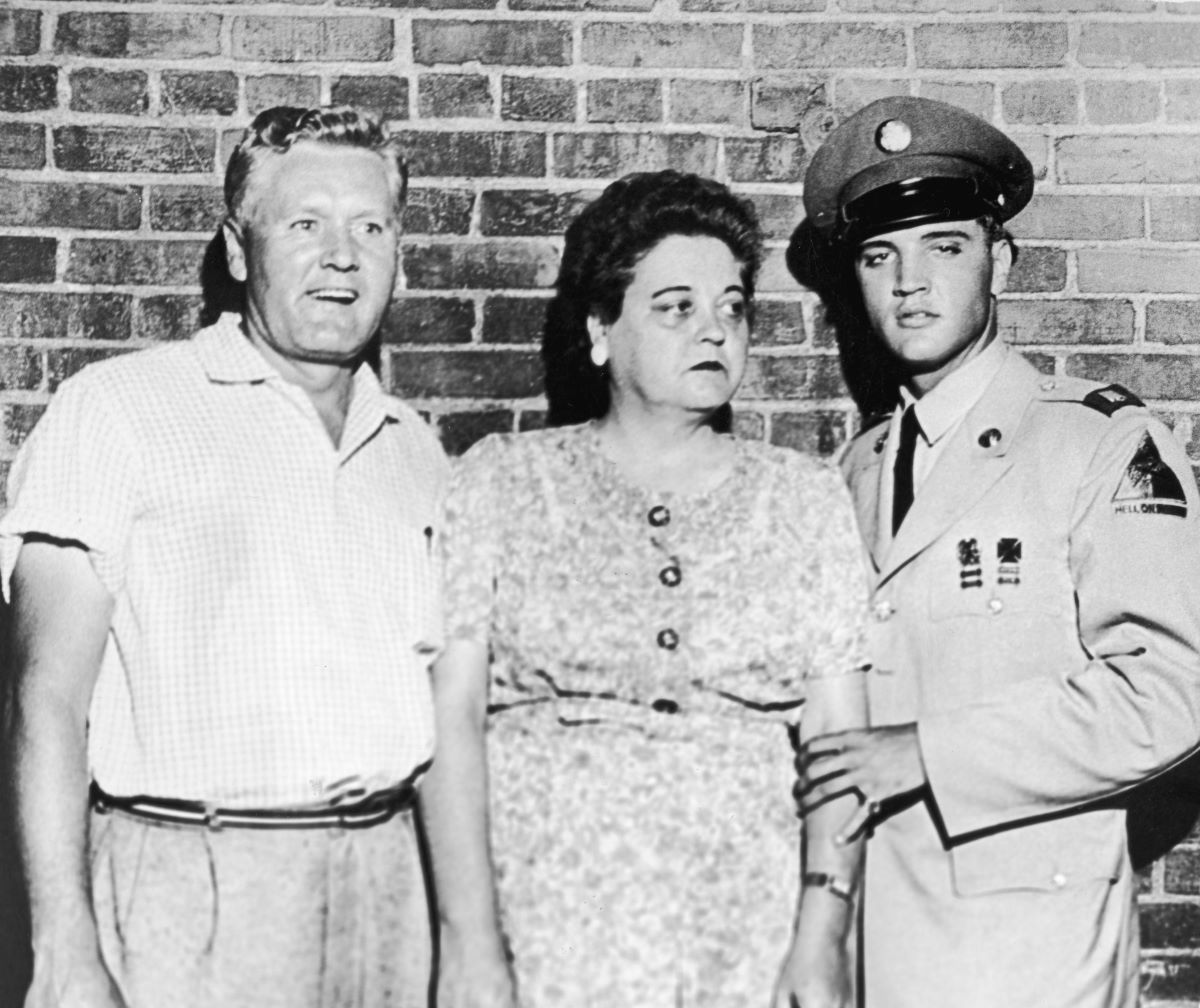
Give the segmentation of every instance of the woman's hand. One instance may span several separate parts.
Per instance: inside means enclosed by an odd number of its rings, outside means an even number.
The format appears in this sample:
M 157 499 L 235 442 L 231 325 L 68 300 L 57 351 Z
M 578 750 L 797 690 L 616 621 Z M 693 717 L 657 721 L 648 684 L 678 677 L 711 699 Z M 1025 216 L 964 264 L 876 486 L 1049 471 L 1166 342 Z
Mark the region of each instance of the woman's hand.
M 472 943 L 464 941 L 451 929 L 443 927 L 439 961 L 435 1008 L 518 1008 L 514 978 L 506 955 L 500 942 Z
M 850 973 L 850 965 L 844 942 L 820 942 L 806 941 L 798 933 L 783 963 L 771 1003 L 771 1008 L 853 1008 L 853 994 Z

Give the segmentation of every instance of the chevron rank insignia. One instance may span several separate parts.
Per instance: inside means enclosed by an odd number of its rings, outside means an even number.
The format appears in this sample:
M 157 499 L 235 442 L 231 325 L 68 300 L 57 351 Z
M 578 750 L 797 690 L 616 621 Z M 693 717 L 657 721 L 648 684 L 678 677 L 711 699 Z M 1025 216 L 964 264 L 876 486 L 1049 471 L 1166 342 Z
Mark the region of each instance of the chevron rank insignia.
M 1140 406 L 1144 405 L 1136 395 L 1119 385 L 1112 384 L 1102 388 L 1096 389 L 1088 393 L 1082 400 L 1083 404 L 1088 406 L 1110 417 L 1119 409 L 1126 406 Z
M 1148 430 L 1130 461 L 1113 498 L 1114 514 L 1164 514 L 1187 517 L 1187 502 L 1180 479 L 1162 458 Z

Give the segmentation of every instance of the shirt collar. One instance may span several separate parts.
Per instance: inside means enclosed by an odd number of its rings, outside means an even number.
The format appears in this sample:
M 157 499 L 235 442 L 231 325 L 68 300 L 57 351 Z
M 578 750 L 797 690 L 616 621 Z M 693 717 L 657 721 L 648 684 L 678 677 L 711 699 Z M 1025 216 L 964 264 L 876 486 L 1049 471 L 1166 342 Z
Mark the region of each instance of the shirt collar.
M 959 422 L 981 398 L 985 390 L 999 371 L 1008 352 L 1007 344 L 997 335 L 982 352 L 944 378 L 929 392 L 918 399 L 904 386 L 900 391 L 902 409 L 914 404 L 923 437 L 931 446 Z

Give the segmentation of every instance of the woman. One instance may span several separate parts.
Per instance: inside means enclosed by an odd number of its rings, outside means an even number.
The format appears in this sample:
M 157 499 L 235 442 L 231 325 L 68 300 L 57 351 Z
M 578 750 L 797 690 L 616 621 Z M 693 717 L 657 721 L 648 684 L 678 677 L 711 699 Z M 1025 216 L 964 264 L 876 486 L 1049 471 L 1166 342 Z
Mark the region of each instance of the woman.
M 677 1008 L 765 1006 L 796 925 L 773 1003 L 817 1008 L 849 1004 L 845 950 L 859 852 L 832 839 L 851 812 L 837 802 L 810 816 L 806 885 L 800 893 L 800 826 L 792 816 L 790 724 L 799 719 L 809 675 L 849 671 L 858 661 L 863 582 L 851 508 L 835 469 L 785 449 L 733 438 L 714 429 L 744 374 L 761 237 L 752 210 L 717 182 L 669 171 L 628 176 L 607 188 L 569 228 L 545 341 L 552 414 L 591 412 L 584 423 L 486 439 L 463 457 L 451 488 L 446 535 L 448 642 L 434 672 L 440 749 L 423 796 L 442 923 L 439 1008 L 514 1004 L 500 931 L 509 939 L 523 1008 Z M 816 704 L 801 723 L 835 726 Z M 495 882 L 488 847 L 490 806 Z

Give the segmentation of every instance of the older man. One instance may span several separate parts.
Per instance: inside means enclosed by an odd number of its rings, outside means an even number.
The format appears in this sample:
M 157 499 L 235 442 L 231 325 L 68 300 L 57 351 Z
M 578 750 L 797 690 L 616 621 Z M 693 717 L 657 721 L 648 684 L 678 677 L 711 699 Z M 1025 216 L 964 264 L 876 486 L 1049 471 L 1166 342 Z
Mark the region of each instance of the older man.
M 1039 373 L 997 337 L 996 297 L 1003 289 L 1015 252 L 1003 224 L 1027 204 L 1033 189 L 1030 162 L 1008 137 L 974 115 L 935 101 L 897 96 L 872 103 L 835 129 L 810 165 L 803 194 L 810 221 L 853 277 L 868 326 L 903 376 L 896 411 L 853 441 L 843 461 L 874 570 L 870 692 L 872 729 L 815 739 L 800 756 L 805 806 L 851 790 L 864 802 L 845 834 L 873 825 L 866 861 L 864 921 L 865 999 L 869 1008 L 1117 1008 L 1136 1004 L 1139 986 L 1135 880 L 1126 849 L 1124 812 L 1112 796 L 1178 761 L 1200 738 L 1200 501 L 1188 462 L 1174 436 L 1130 393 L 1118 386 Z
M 4 584 L 11 591 L 18 655 L 11 748 L 22 851 L 32 910 L 34 977 L 27 1006 L 424 1005 L 430 977 L 427 909 L 412 820 L 413 784 L 432 756 L 432 718 L 426 668 L 441 622 L 434 547 L 446 462 L 433 436 L 415 412 L 383 392 L 363 356 L 391 297 L 397 270 L 405 169 L 395 144 L 373 118 L 348 109 L 275 108 L 258 115 L 231 157 L 226 178 L 228 265 L 245 287 L 245 312 L 226 316 L 191 339 L 94 365 L 62 386 L 13 467 L 10 511 L 0 523 Z

